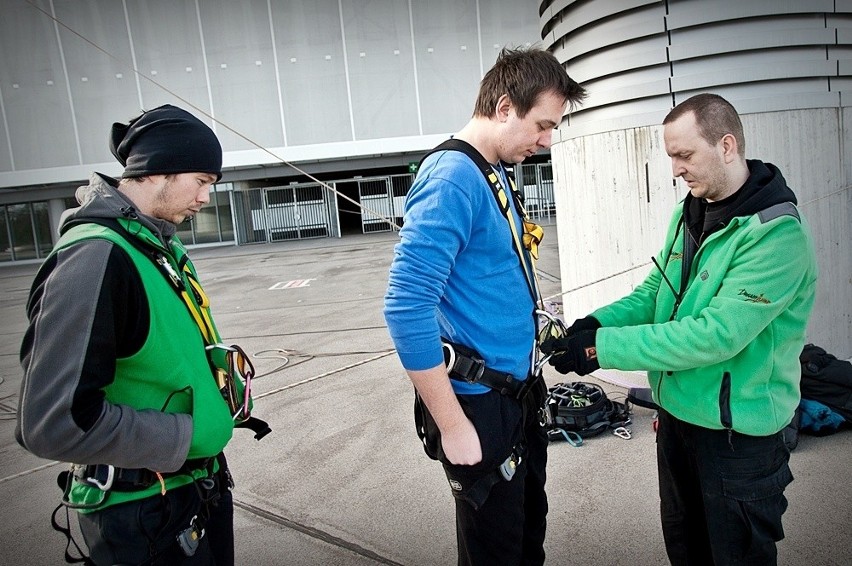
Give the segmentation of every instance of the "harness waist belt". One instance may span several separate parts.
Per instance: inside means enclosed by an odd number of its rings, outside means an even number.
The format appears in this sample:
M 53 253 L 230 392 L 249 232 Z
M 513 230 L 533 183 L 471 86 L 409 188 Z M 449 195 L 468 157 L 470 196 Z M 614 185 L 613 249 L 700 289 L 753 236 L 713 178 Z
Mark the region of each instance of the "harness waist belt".
M 529 378 L 525 380 L 518 380 L 510 374 L 496 371 L 486 367 L 483 359 L 474 351 L 463 346 L 442 340 L 444 359 L 450 379 L 483 385 L 495 390 L 504 395 L 510 396 L 520 400 L 524 398 L 526 394 L 530 389 L 534 378 Z
M 213 461 L 214 457 L 209 458 L 189 459 L 177 470 L 172 472 L 161 472 L 158 477 L 157 472 L 142 468 L 136 469 L 120 468 L 104 464 L 74 465 L 74 476 L 78 481 L 105 491 L 113 490 L 120 492 L 127 492 L 144 490 L 160 481 L 160 477 L 165 478 L 181 475 L 187 475 L 196 470 L 207 468 Z

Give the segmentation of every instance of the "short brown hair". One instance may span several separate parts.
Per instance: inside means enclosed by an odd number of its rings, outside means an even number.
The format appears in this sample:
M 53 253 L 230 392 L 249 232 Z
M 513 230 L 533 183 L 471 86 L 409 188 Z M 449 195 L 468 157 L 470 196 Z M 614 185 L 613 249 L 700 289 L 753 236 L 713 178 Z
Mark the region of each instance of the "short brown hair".
M 719 140 L 727 134 L 733 135 L 736 140 L 740 157 L 745 158 L 745 150 L 746 146 L 741 119 L 732 104 L 717 94 L 703 93 L 691 97 L 674 107 L 663 120 L 664 125 L 674 121 L 691 111 L 694 115 L 701 137 L 711 145 L 717 144 Z
M 519 49 L 502 48 L 494 65 L 485 75 L 480 83 L 480 87 L 473 114 L 474 117 L 493 117 L 498 100 L 504 95 L 508 95 L 519 117 L 523 118 L 536 103 L 540 95 L 546 92 L 553 92 L 565 98 L 572 109 L 586 97 L 586 90 L 570 77 L 560 62 L 549 52 L 537 48 Z

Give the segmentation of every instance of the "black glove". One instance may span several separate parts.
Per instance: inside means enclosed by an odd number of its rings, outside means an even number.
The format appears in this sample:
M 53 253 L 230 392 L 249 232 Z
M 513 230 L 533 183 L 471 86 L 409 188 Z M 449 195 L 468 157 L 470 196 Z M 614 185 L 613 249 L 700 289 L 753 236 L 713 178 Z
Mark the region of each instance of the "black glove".
M 573 324 L 566 329 L 566 335 L 570 335 L 585 330 L 596 330 L 602 326 L 600 322 L 595 318 L 591 316 L 587 316 L 583 318 L 575 320 Z
M 595 331 L 603 325 L 595 318 L 591 316 L 587 316 L 576 320 L 565 331 L 564 336 L 560 339 L 550 337 L 543 341 L 539 346 L 540 351 L 544 354 L 550 354 L 558 350 L 564 350 L 565 346 L 560 346 L 567 338 L 581 331 Z
M 540 347 L 543 354 L 552 354 L 548 362 L 552 366 L 561 374 L 566 374 L 570 372 L 583 376 L 600 368 L 598 362 L 595 344 L 596 330 L 582 330 L 558 339 L 552 338 L 544 341 Z

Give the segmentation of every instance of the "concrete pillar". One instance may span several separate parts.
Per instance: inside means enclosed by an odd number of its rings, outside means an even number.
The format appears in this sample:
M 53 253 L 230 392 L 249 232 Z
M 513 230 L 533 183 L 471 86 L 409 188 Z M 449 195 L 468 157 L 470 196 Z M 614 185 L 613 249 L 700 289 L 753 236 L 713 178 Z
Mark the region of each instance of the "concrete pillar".
M 59 237 L 59 226 L 62 214 L 66 209 L 65 204 L 63 199 L 50 199 L 48 202 L 48 212 L 51 230 L 50 231 L 52 239 L 52 244 L 55 244 Z

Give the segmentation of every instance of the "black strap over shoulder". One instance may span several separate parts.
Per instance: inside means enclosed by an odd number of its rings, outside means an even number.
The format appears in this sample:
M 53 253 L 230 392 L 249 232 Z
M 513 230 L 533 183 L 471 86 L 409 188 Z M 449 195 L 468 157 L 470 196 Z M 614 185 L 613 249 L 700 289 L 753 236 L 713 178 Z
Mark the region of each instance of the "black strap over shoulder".
M 540 299 L 540 294 L 534 272 L 534 264 L 529 266 L 524 257 L 523 245 L 518 234 L 510 208 L 509 199 L 496 171 L 477 149 L 467 142 L 456 138 L 450 138 L 431 150 L 421 159 L 420 164 L 431 154 L 442 151 L 457 151 L 466 155 L 477 167 L 484 177 L 494 196 L 499 209 L 507 221 L 514 240 L 513 245 L 528 284 L 529 291 L 534 303 L 538 303 Z M 501 163 L 509 181 L 509 192 L 524 225 L 528 223 L 526 212 L 523 204 L 524 198 L 516 186 L 510 164 Z
M 456 138 L 451 138 L 446 140 L 428 152 L 421 160 L 418 165 L 418 169 L 425 159 L 431 154 L 442 151 L 457 151 L 466 155 L 479 168 L 489 185 L 495 193 L 499 203 L 499 198 L 496 194 L 500 187 L 495 187 L 491 181 L 490 176 L 494 171 L 492 166 L 477 149 L 467 142 Z M 518 209 L 523 211 L 524 195 L 516 189 L 515 184 L 514 168 L 511 164 L 500 161 L 500 163 L 511 181 L 510 191 Z
M 162 251 L 158 249 L 152 244 L 147 244 L 132 236 L 125 227 L 120 224 L 116 218 L 88 218 L 74 219 L 66 225 L 66 229 L 79 225 L 88 224 L 94 224 L 107 228 L 120 235 L 126 241 L 154 263 L 178 294 L 185 290 L 184 285 L 178 280 L 165 268 L 163 263 L 158 258 L 162 255 Z M 188 259 L 187 255 L 184 259 Z
M 420 161 L 418 168 L 428 156 L 434 153 L 442 151 L 459 151 L 469 157 L 486 176 L 492 171 L 492 166 L 477 149 L 467 142 L 463 140 L 455 138 L 451 138 L 446 140 L 428 152 Z M 506 171 L 512 171 L 511 167 L 505 167 Z

